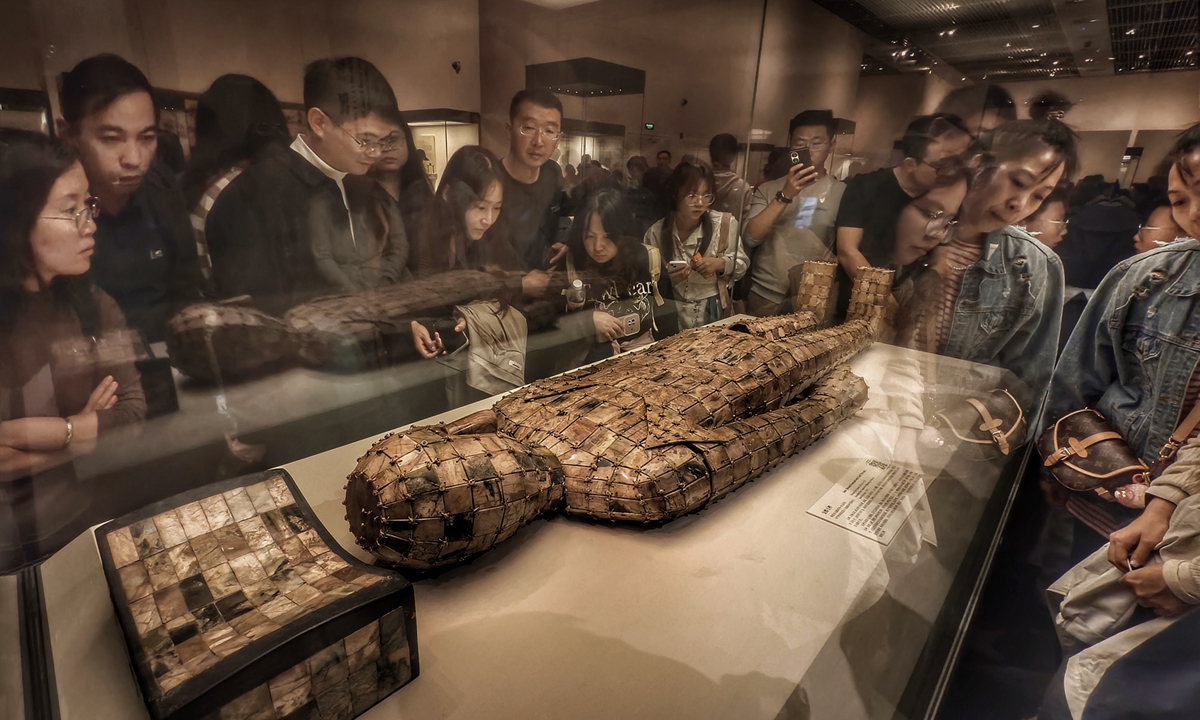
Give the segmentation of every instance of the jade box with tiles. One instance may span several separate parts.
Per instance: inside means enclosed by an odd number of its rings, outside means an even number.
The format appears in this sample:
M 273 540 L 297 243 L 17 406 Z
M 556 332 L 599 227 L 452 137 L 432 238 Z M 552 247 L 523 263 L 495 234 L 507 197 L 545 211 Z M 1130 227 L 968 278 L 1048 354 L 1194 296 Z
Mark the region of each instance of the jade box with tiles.
M 273 471 L 212 485 L 171 499 L 100 527 L 95 533 L 117 615 L 130 652 L 131 663 L 148 710 L 153 720 L 325 720 L 353 718 L 414 678 L 418 670 L 412 587 L 402 576 L 356 561 L 333 542 L 284 471 Z

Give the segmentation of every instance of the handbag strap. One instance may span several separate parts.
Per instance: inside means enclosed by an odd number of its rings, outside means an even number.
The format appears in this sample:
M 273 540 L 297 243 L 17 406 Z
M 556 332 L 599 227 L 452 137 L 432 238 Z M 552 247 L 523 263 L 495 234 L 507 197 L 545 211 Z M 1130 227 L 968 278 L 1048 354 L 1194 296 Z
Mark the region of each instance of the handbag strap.
M 998 446 L 1002 454 L 1008 456 L 1010 448 L 1006 435 L 999 430 L 1003 424 L 1003 420 L 993 418 L 985 405 L 975 398 L 967 398 L 967 402 L 973 406 L 981 416 L 983 423 L 979 426 L 979 430 L 990 434 Z
M 1161 450 L 1159 461 L 1172 461 L 1180 448 L 1190 437 L 1200 423 L 1200 400 L 1194 404 L 1192 409 Z

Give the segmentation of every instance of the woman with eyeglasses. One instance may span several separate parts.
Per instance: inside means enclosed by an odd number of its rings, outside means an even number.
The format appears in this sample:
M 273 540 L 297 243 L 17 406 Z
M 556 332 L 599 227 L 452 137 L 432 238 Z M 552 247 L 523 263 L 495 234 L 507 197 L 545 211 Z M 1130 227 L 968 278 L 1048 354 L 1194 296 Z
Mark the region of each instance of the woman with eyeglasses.
M 1137 253 L 1144 253 L 1188 238 L 1188 234 L 1175 221 L 1169 199 L 1164 199 L 1163 203 L 1149 212 L 1146 222 L 1142 224 L 1134 240 L 1134 248 Z
M 88 274 L 93 250 L 97 205 L 82 166 L 69 151 L 38 135 L 10 132 L 0 136 L 0 483 L 34 474 L 63 463 L 93 447 L 97 439 L 117 427 L 142 421 L 147 408 L 135 363 L 135 349 L 123 316 L 113 299 L 91 283 Z
M 681 329 L 697 327 L 713 322 L 731 311 L 730 287 L 747 272 L 749 259 L 740 241 L 738 222 L 731 214 L 711 210 L 716 185 L 712 171 L 704 165 L 684 162 L 677 166 L 667 180 L 667 196 L 673 204 L 664 218 L 649 228 L 643 241 L 658 248 L 667 264 L 679 311 L 679 325 Z
M 954 183 L 947 193 L 965 192 L 953 224 L 944 204 L 936 209 L 929 200 L 910 203 L 901 216 L 893 262 L 903 268 L 919 257 L 925 278 L 914 279 L 912 297 L 901 299 L 897 337 L 930 352 L 1008 369 L 1028 387 L 1013 394 L 1032 404 L 1048 384 L 1057 351 L 1064 290 L 1063 269 L 1055 254 L 1015 225 L 1038 209 L 1064 178 L 1069 178 L 1077 163 L 1075 135 L 1058 121 L 1016 121 L 985 134 L 973 147 L 971 160 L 962 170 L 967 180 Z M 922 258 L 921 251 L 932 246 Z

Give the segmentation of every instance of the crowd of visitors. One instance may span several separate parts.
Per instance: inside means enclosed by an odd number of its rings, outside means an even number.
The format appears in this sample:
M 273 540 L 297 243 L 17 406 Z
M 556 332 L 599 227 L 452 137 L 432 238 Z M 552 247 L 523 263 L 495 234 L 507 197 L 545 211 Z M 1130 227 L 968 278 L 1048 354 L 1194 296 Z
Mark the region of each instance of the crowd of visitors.
M 1192 311 L 1200 286 L 1200 200 L 1200 126 L 1181 135 L 1159 174 L 1127 189 L 1096 175 L 1073 181 L 1079 162 L 1076 136 L 1049 99 L 1034 118 L 1019 120 L 1013 99 L 995 85 L 952 92 L 932 114 L 914 118 L 898 141 L 896 165 L 844 178 L 833 172 L 839 122 L 829 109 L 799 109 L 760 177 L 746 178 L 746 145 L 727 132 L 711 138 L 707 160 L 659 149 L 652 160 L 636 154 L 614 169 L 590 157 L 560 167 L 564 106 L 548 89 L 521 89 L 510 101 L 506 148 L 461 147 L 449 158 L 435 188 L 392 87 L 374 64 L 352 56 L 314 61 L 303 73 L 303 130 L 293 137 L 272 90 L 247 75 L 223 75 L 199 99 L 189 164 L 175 173 L 161 160 L 158 114 L 150 84 L 138 67 L 115 55 L 97 55 L 63 75 L 57 141 L 19 130 L 0 133 L 0 479 L 22 478 L 68 462 L 117 427 L 142 423 L 147 404 L 136 362 L 155 355 L 174 313 L 196 302 L 239 302 L 276 317 L 317 298 L 410 287 L 448 273 L 470 271 L 498 280 L 487 293 L 439 313 L 402 318 L 395 324 L 414 362 L 440 361 L 459 371 L 473 390 L 457 389 L 463 403 L 533 379 L 497 370 L 484 382 L 471 364 L 494 337 L 506 337 L 504 353 L 524 353 L 526 333 L 549 326 L 564 334 L 566 370 L 740 313 L 767 316 L 790 311 L 803 262 L 837 263 L 837 297 L 827 321 L 845 312 L 852 279 L 871 266 L 896 270 L 889 320 L 894 344 L 1009 370 L 1031 416 L 1049 387 L 1048 421 L 1084 407 L 1097 408 L 1142 459 L 1151 462 L 1200 396 L 1200 321 Z M 1090 549 L 1106 552 L 1141 605 L 1173 618 L 1200 601 L 1200 557 L 1154 562 L 1154 552 L 1176 527 L 1195 526 L 1194 471 L 1200 441 L 1193 437 L 1179 451 L 1178 468 L 1151 483 L 1144 511 L 1122 510 L 1111 540 L 1093 532 Z M 1060 718 L 1073 690 L 1069 673 L 1050 689 L 1044 717 Z M 1164 688 L 1169 674 L 1145 656 L 1131 672 L 1145 688 Z

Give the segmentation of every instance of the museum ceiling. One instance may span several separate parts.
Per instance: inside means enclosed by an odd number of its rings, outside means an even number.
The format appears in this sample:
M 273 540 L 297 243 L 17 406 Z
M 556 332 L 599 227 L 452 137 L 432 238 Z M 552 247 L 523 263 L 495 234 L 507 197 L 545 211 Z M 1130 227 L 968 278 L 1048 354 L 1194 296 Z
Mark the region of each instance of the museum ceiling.
M 869 36 L 863 60 L 863 74 L 928 72 L 974 80 L 1024 80 L 1057 77 L 1084 77 L 1197 68 L 1197 54 L 1200 50 L 1200 0 L 938 0 L 814 0 L 819 4 L 860 28 Z

